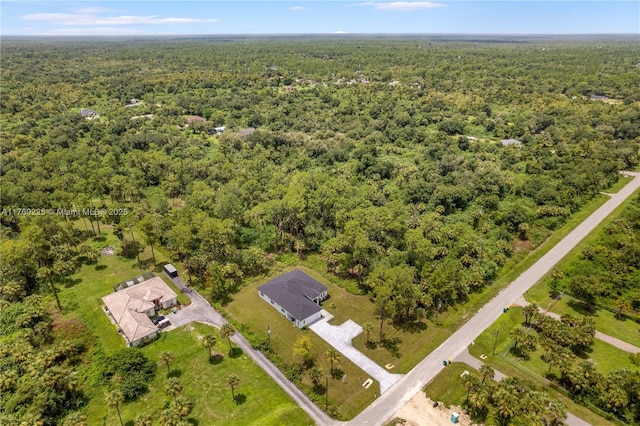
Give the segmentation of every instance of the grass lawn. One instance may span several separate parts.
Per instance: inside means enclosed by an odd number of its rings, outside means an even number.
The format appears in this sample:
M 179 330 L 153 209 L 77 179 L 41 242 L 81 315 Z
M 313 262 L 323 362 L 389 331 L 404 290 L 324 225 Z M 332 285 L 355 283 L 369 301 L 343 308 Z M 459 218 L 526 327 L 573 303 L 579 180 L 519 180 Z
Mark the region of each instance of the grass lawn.
M 96 265 L 83 265 L 78 272 L 71 277 L 66 285 L 57 285 L 64 313 L 80 317 L 99 338 L 106 353 L 110 354 L 119 349 L 125 347 L 125 341 L 116 331 L 115 327 L 109 320 L 102 310 L 103 303 L 100 297 L 113 293 L 113 285 L 131 278 L 138 276 L 143 272 L 148 272 L 152 266 L 146 269 L 140 269 L 136 259 L 127 259 L 115 254 L 100 257 Z M 119 241 L 112 233 L 104 230 L 101 236 L 88 242 L 94 248 L 101 249 L 107 246 L 113 246 L 118 252 L 119 246 Z M 182 304 L 189 304 L 189 298 L 183 294 L 160 272 L 155 271 L 156 275 L 161 277 L 173 290 L 178 296 L 178 302 Z M 157 261 L 160 265 L 161 257 L 156 252 Z M 140 259 L 145 259 L 143 252 Z
M 476 370 L 464 363 L 454 362 L 441 371 L 423 390 L 428 398 L 434 401 L 442 402 L 449 407 L 452 405 L 461 405 L 466 397 L 466 391 L 462 385 L 461 375 L 464 371 L 475 372 Z
M 594 312 L 586 312 L 581 302 L 567 295 L 563 295 L 561 299 L 553 305 L 550 311 L 559 314 L 570 314 L 575 316 L 584 315 L 589 315 L 593 317 L 598 331 L 599 331 L 640 347 L 640 324 L 630 320 L 617 320 L 613 313 L 604 309 L 596 308 Z M 573 261 L 580 256 L 585 246 L 593 245 L 612 221 L 616 219 L 631 202 L 634 195 L 624 202 L 608 217 L 604 220 L 579 244 L 564 258 L 559 262 L 556 268 L 561 271 L 565 272 L 564 278 L 557 283 L 560 290 L 568 281 Z M 551 281 L 550 273 L 526 293 L 526 300 L 547 309 L 553 301 L 551 297 L 549 285 Z M 621 181 L 628 181 L 625 177 Z
M 161 351 L 168 350 L 174 353 L 175 359 L 170 365 L 172 377 L 178 377 L 184 386 L 183 394 L 194 402 L 193 410 L 189 417 L 191 424 L 210 425 L 311 425 L 312 421 L 261 369 L 245 356 L 239 353 L 233 357 L 229 357 L 229 348 L 226 340 L 220 338 L 218 329 L 200 324 L 192 324 L 163 334 L 159 340 L 141 349 L 149 359 L 157 360 Z M 149 392 L 137 400 L 123 404 L 120 409 L 125 424 L 131 426 L 136 415 L 143 412 L 152 415 L 156 419 L 171 398 L 164 393 L 168 375 L 165 365 L 159 365 L 156 376 L 149 388 Z M 119 421 L 115 410 L 107 407 L 99 390 L 86 409 L 89 424 L 119 425 Z M 218 364 L 209 361 L 208 350 L 202 346 L 199 337 L 205 334 L 214 334 L 219 338 L 214 350 L 224 354 L 224 359 Z M 234 403 L 230 390 L 226 385 L 226 378 L 233 373 L 237 374 L 241 381 L 235 392 L 237 398 Z
M 597 308 L 592 312 L 587 312 L 583 307 L 582 302 L 568 295 L 563 295 L 560 300 L 553 304 L 550 311 L 561 315 L 569 314 L 575 316 L 582 316 L 586 315 L 591 317 L 595 320 L 596 329 L 601 332 L 612 336 L 629 343 L 640 347 L 640 324 L 628 319 L 616 319 L 614 313 L 604 309 Z M 550 306 L 553 300 L 550 296 L 550 291 L 547 284 L 551 279 L 545 279 L 527 293 L 526 299 L 546 309 Z
M 502 316 L 476 339 L 473 346 L 469 346 L 469 352 L 478 359 L 483 353 L 488 357 L 485 361 L 497 370 L 509 376 L 515 376 L 530 380 L 549 393 L 552 397 L 561 399 L 567 406 L 568 411 L 595 425 L 613 424 L 584 407 L 576 403 L 569 398 L 551 388 L 544 376 L 548 370 L 548 365 L 540 359 L 541 349 L 531 354 L 527 361 L 515 358 L 508 352 L 514 341 L 508 336 L 511 329 L 522 324 L 524 319 L 521 313 L 521 308 L 512 308 Z M 606 374 L 613 370 L 632 366 L 625 352 L 595 339 L 590 351 L 585 358 L 590 358 L 601 373 Z M 496 343 L 495 356 L 491 354 Z
M 267 337 L 267 325 L 271 331 L 271 349 L 289 365 L 297 362 L 293 354 L 293 345 L 300 336 L 308 336 L 312 343 L 313 351 L 316 355 L 316 361 L 325 371 L 329 371 L 329 363 L 323 355 L 332 347 L 309 329 L 300 330 L 278 312 L 262 300 L 258 295 L 256 287 L 268 281 L 270 277 L 252 282 L 235 295 L 232 300 L 225 308 L 226 312 L 237 321 L 249 328 L 254 335 Z M 369 377 L 367 374 L 342 355 L 338 365 L 347 377 L 347 381 L 332 380 L 329 385 L 329 399 L 338 410 L 340 417 L 347 419 L 354 417 L 374 400 L 374 394 L 380 394 L 379 383 L 375 380 L 373 385 L 366 389 L 361 386 Z M 325 308 L 339 299 L 338 295 L 343 292 L 347 295 L 346 291 L 323 279 L 308 269 L 300 267 L 306 272 L 320 280 L 328 286 L 331 299 L 325 302 Z M 309 378 L 303 372 L 303 383 L 306 387 L 311 385 Z M 294 268 L 287 268 L 282 271 L 274 272 L 273 277 Z M 354 309 L 359 309 L 358 304 L 354 304 Z M 355 298 L 364 296 L 350 296 Z M 334 311 L 328 307 L 327 311 Z
M 305 413 L 257 366 L 243 355 L 233 358 L 226 356 L 220 365 L 209 364 L 207 352 L 196 336 L 212 332 L 218 336 L 217 351 L 227 355 L 228 347 L 226 340 L 220 339 L 218 330 L 199 324 L 160 334 L 160 339 L 141 349 L 149 358 L 155 361 L 162 350 L 171 350 L 176 358 L 172 365 L 173 375 L 179 376 L 184 386 L 184 393 L 195 402 L 191 416 L 193 424 L 214 424 L 279 425 L 283 424 L 306 425 L 313 423 Z M 86 392 L 91 398 L 85 410 L 89 424 L 119 425 L 115 410 L 108 409 L 104 401 L 105 388 L 98 384 L 93 384 L 99 373 L 96 356 L 101 353 L 109 355 L 125 347 L 125 342 L 103 312 L 101 297 L 113 292 L 113 285 L 151 270 L 138 268 L 137 259 L 126 259 L 116 254 L 107 256 L 101 256 L 97 264 L 83 266 L 65 285 L 57 285 L 64 312 L 63 319 L 80 318 L 93 333 L 96 347 L 93 351 L 95 364 L 88 365 L 88 376 Z M 130 426 L 136 414 L 145 411 L 150 414 L 156 414 L 163 409 L 169 398 L 163 393 L 167 369 L 159 365 L 158 374 L 147 393 L 140 400 L 126 403 L 121 408 L 123 420 Z M 93 248 L 100 249 L 106 246 L 113 246 L 117 253 L 120 246 L 118 240 L 110 231 L 109 227 L 102 225 L 102 235 L 88 242 Z M 239 375 L 241 382 L 236 393 L 242 403 L 236 404 L 232 401 L 230 391 L 226 386 L 226 377 L 232 372 Z M 177 290 L 164 274 L 156 270 L 156 275 L 161 277 L 177 293 L 179 303 L 188 303 L 189 299 Z M 157 263 L 161 264 L 169 260 L 162 250 L 156 250 Z M 147 248 L 140 256 L 143 262 L 151 257 L 151 249 Z

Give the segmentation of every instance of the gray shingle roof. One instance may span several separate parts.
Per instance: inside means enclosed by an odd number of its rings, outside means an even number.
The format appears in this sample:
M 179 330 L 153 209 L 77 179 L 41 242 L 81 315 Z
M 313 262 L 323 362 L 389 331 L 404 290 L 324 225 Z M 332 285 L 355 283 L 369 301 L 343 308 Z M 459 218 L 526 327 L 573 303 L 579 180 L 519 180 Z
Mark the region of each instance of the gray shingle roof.
M 298 320 L 300 321 L 320 311 L 322 308 L 311 300 L 317 297 L 322 293 L 327 291 L 327 287 L 300 270 L 297 269 L 279 276 L 258 287 L 258 290 L 270 298 L 281 306 Z

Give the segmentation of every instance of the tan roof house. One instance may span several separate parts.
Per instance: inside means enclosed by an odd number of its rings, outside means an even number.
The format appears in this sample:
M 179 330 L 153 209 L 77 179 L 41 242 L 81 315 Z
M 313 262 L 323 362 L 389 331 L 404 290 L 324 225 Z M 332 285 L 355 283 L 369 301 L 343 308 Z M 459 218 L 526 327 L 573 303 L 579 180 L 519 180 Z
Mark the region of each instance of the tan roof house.
M 166 309 L 176 305 L 177 301 L 177 294 L 159 277 L 154 277 L 137 284 L 123 289 L 102 298 L 105 304 L 105 311 L 118 326 L 130 346 L 137 346 L 146 340 L 156 338 L 159 328 L 151 321 L 150 317 L 154 316 L 158 308 Z

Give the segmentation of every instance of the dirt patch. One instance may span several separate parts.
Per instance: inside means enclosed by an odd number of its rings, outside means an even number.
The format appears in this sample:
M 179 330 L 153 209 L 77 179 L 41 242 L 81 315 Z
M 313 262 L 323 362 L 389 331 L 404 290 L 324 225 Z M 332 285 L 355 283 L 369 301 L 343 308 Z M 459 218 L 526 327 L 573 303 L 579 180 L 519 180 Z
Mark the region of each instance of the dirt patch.
M 53 316 L 52 332 L 57 339 L 81 339 L 86 337 L 88 332 L 87 328 L 83 322 L 78 319 L 74 318 L 67 320 L 63 319 L 56 311 Z
M 114 247 L 110 246 L 106 246 L 108 247 L 104 247 L 100 252 L 101 254 L 106 256 L 111 255 L 112 255 L 116 252 L 115 251 Z
M 425 396 L 424 392 L 418 392 L 411 400 L 396 413 L 394 417 L 404 420 L 404 423 L 396 423 L 396 425 L 411 426 L 449 426 L 454 424 L 450 420 L 452 412 L 457 412 L 459 415 L 458 425 L 467 426 L 474 425 L 469 416 L 463 413 L 461 407 L 453 406 L 446 408 L 443 404 L 439 404 L 438 407 L 433 407 L 434 402 Z
M 516 239 L 514 246 L 514 251 L 517 252 L 529 252 L 531 249 L 532 245 L 531 241 L 527 240 L 524 240 Z

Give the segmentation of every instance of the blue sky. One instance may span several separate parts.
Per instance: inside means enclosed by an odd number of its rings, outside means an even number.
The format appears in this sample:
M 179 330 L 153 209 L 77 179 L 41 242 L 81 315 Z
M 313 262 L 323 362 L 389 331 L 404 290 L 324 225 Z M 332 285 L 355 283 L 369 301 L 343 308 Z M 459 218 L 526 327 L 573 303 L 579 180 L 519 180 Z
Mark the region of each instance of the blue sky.
M 0 3 L 1 22 L 0 35 L 178 35 L 201 34 L 281 34 L 382 33 L 553 34 L 590 34 L 623 33 L 640 34 L 640 0 L 618 1 L 405 1 L 181 1 L 89 1 L 77 2 L 55 1 L 4 1 Z

